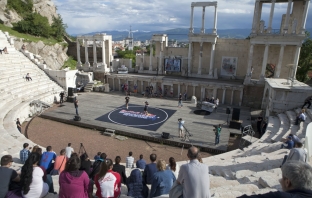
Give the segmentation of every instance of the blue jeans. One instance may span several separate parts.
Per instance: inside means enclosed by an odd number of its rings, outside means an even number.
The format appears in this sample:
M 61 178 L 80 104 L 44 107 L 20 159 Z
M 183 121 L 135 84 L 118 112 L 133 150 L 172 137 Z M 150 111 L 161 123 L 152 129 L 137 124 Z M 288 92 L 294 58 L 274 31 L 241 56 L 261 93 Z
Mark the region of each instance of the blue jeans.
M 215 144 L 219 144 L 219 141 L 220 135 L 216 135 L 215 140 Z
M 76 109 L 76 115 L 80 115 L 78 113 L 78 107 L 74 108 Z

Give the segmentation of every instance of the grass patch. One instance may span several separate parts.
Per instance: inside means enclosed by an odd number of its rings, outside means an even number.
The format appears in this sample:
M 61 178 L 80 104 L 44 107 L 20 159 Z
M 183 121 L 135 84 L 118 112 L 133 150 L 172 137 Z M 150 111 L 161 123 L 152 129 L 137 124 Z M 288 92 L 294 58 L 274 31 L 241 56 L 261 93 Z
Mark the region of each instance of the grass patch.
M 74 58 L 70 56 L 66 62 L 64 64 L 61 69 L 69 68 L 71 70 L 75 70 L 76 69 L 77 61 L 73 59 Z
M 41 41 L 46 45 L 53 45 L 57 43 L 59 43 L 56 39 L 50 38 L 38 37 L 27 34 L 20 33 L 14 30 L 13 29 L 2 24 L 0 24 L 0 30 L 2 30 L 4 32 L 8 32 L 9 34 L 10 35 L 19 38 L 24 38 L 24 42 L 37 42 Z

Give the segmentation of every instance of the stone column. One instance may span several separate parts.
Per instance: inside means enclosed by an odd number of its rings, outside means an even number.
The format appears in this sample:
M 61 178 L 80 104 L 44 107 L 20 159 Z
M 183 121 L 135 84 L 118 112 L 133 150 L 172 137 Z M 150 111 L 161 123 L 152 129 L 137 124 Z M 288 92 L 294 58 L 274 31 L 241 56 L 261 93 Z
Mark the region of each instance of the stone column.
M 121 91 L 121 85 L 120 78 L 118 78 L 119 87 L 118 90 Z
M 191 20 L 190 18 L 191 22 L 190 20 L 190 26 L 189 33 L 194 33 L 193 25 L 194 11 L 194 6 L 191 6 Z
M 309 8 L 310 0 L 308 0 L 304 1 L 305 5 L 304 6 L 304 10 L 302 18 L 301 27 L 301 34 L 305 34 L 305 28 L 307 16 Z
M 271 33 L 272 29 L 272 22 L 274 13 L 275 1 L 277 0 L 272 0 L 271 5 L 270 15 L 268 29 L 268 33 Z
M 252 33 L 256 33 L 257 29 L 258 29 L 257 24 L 258 26 L 258 17 L 260 4 L 260 0 L 256 0 L 255 4 L 254 13 L 252 28 Z
M 226 90 L 227 89 L 223 88 L 223 93 L 222 100 L 222 104 L 224 104 L 225 98 Z
M 141 92 L 144 92 L 145 88 L 144 90 L 144 84 L 142 83 L 144 83 L 141 79 L 140 83 L 141 81 Z
M 160 55 L 159 55 L 158 70 L 158 74 L 161 74 L 162 70 L 162 66 L 163 52 L 163 42 L 161 42 Z
M 195 88 L 196 88 L 193 84 L 193 96 L 195 96 Z
M 203 50 L 203 42 L 200 42 L 200 47 L 199 60 L 198 71 L 198 75 L 201 75 L 202 66 L 202 62 Z
M 298 66 L 299 58 L 300 54 L 301 46 L 297 46 L 296 49 L 294 61 L 293 65 L 294 64 L 293 68 L 294 67 L 293 71 L 292 80 L 291 86 L 293 86 L 294 82 L 294 81 L 296 78 L 296 74 Z
M 217 33 L 217 5 L 215 5 L 214 21 L 214 27 L 212 33 L 215 34 Z
M 187 70 L 189 76 L 191 74 L 191 70 L 192 56 L 192 42 L 189 43 L 188 59 L 188 72 Z
M 77 67 L 81 67 L 82 66 L 81 59 L 80 49 L 80 45 L 78 37 L 77 38 L 76 44 L 77 46 Z
M 292 2 L 292 0 L 288 0 L 288 5 L 287 10 L 286 17 L 283 30 L 284 30 L 284 34 L 287 34 L 288 30 L 289 22 L 290 13 Z
M 178 85 L 178 96 L 181 92 L 180 87 L 180 82 Z
M 241 90 L 240 95 L 240 99 L 239 106 L 243 105 L 242 104 L 243 94 L 243 90 Z
M 231 92 L 231 103 L 229 104 L 233 105 L 233 101 L 234 93 L 234 89 L 232 89 Z
M 210 63 L 209 76 L 212 76 L 213 72 L 214 59 L 215 51 L 215 43 L 210 43 L 212 44 L 211 51 Z
M 265 47 L 264 55 L 263 56 L 263 60 L 261 74 L 260 78 L 262 81 L 263 79 L 264 81 L 266 68 L 268 56 L 269 47 L 269 44 L 266 44 Z
M 281 45 L 279 56 L 277 67 L 274 77 L 277 78 L 281 77 L 280 76 L 281 69 L 284 53 L 284 49 L 285 45 Z
M 113 82 L 113 89 L 115 92 L 115 84 L 114 79 L 116 78 L 112 78 Z
M 203 6 L 202 17 L 202 22 L 201 33 L 204 34 L 205 32 L 205 6 Z
M 93 43 L 93 61 L 94 59 L 93 63 L 93 67 L 96 68 L 97 66 L 97 56 L 96 45 L 96 41 L 94 38 Z
M 150 61 L 149 70 L 152 71 L 152 63 L 153 51 L 153 47 L 151 43 L 150 52 Z M 142 69 L 143 71 L 143 68 Z
M 88 58 L 88 39 L 84 39 L 85 49 L 85 67 L 90 67 L 89 59 Z
M 105 40 L 103 40 L 102 43 L 102 63 L 104 68 L 107 66 L 106 61 L 106 57 L 105 44 Z
M 163 96 L 164 92 L 164 84 L 162 82 L 161 85 L 162 93 L 161 93 Z M 167 92 L 167 94 L 168 94 L 168 93 Z
M 201 101 L 205 100 L 204 99 L 204 96 L 205 88 L 203 87 L 201 87 Z
M 213 91 L 213 96 L 216 100 L 217 96 L 217 88 L 214 88 Z
M 253 59 L 254 44 L 251 44 L 250 46 L 248 58 L 248 63 L 247 72 L 247 76 L 250 76 L 251 78 L 251 70 Z

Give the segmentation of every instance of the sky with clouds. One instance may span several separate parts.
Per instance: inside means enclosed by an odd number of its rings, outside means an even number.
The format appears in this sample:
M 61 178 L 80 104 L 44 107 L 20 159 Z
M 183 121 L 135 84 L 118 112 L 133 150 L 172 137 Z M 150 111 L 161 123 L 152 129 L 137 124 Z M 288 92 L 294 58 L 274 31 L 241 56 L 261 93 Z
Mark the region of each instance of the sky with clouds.
M 62 17 L 64 21 L 68 26 L 67 32 L 71 34 L 81 34 L 98 31 L 103 32 L 110 30 L 128 30 L 131 24 L 133 30 L 146 31 L 166 30 L 176 28 L 189 28 L 190 24 L 191 5 L 191 1 L 187 0 L 97 0 L 51 0 L 57 5 L 57 11 Z M 255 0 L 218 0 L 218 6 L 217 29 L 246 29 L 251 28 L 253 16 Z M 286 13 L 287 7 L 287 3 L 276 3 L 275 6 L 273 21 L 273 29 L 279 29 L 281 21 L 282 14 Z M 214 11 L 214 7 L 206 7 L 205 28 L 213 28 Z M 194 27 L 201 27 L 201 20 L 202 8 L 197 7 L 194 11 Z M 268 24 L 270 12 L 270 4 L 264 4 L 262 12 L 262 19 Z M 309 12 L 307 19 L 306 28 L 312 28 L 312 5 L 310 5 Z

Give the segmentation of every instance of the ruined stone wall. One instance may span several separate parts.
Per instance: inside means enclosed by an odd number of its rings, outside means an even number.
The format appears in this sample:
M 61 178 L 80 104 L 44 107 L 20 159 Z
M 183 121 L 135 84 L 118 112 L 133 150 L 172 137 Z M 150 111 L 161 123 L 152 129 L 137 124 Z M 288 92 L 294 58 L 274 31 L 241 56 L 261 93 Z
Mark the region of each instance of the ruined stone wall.
M 261 108 L 262 100 L 264 92 L 264 85 L 245 85 L 244 88 L 242 104 L 242 106 L 247 106 L 252 108 L 259 109 Z

